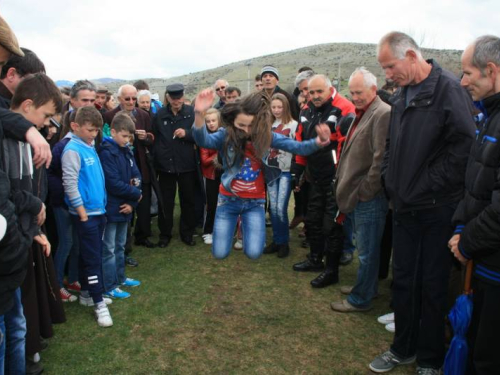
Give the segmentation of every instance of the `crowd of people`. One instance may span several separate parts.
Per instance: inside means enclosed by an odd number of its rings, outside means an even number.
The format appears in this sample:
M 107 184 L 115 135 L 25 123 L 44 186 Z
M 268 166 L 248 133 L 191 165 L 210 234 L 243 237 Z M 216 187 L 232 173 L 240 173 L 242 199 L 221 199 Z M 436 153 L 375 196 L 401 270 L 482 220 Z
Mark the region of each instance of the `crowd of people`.
M 386 76 L 386 85 L 380 90 L 375 75 L 362 66 L 349 76 L 349 98 L 340 95 L 328 77 L 304 66 L 299 70 L 291 93 L 281 88 L 279 68 L 267 64 L 255 78 L 255 91 L 245 96 L 222 77 L 191 101 L 186 98 L 182 83 L 168 84 L 162 103 L 143 80 L 121 86 L 115 94 L 86 80 L 77 81 L 70 89 L 59 89 L 45 73 L 44 65 L 33 51 L 21 47 L 5 20 L 0 17 L 0 196 L 0 374 L 42 373 L 40 354 L 53 334 L 52 324 L 65 322 L 63 302 L 74 302 L 93 307 L 98 326 L 113 326 L 109 305 L 116 299 L 126 299 L 141 282 L 126 276 L 126 265 L 138 266 L 130 254 L 133 246 L 168 248 L 173 235 L 175 198 L 178 191 L 180 205 L 179 238 L 187 246 L 196 246 L 197 228 L 216 259 L 225 259 L 234 247 L 253 260 L 264 254 L 284 258 L 290 255 L 290 229 L 303 222 L 303 246 L 310 248 L 306 259 L 293 265 L 294 272 L 317 272 L 310 285 L 318 289 L 339 283 L 339 267 L 352 261 L 352 250 L 357 249 L 359 262 L 356 283 L 339 288 L 346 297 L 330 304 L 336 313 L 356 313 L 371 310 L 378 295 L 378 280 L 387 277 L 392 252 L 391 312 L 377 319 L 395 334 L 391 347 L 368 364 L 373 373 L 387 372 L 398 366 L 417 362 L 417 374 L 440 374 L 445 355 L 445 321 L 454 287 L 460 289 L 464 265 L 473 261 L 473 314 L 467 337 L 470 344 L 466 374 L 496 374 L 500 365 L 495 341 L 500 331 L 500 253 L 498 249 L 500 228 L 499 166 L 500 155 L 500 37 L 482 36 L 467 46 L 462 56 L 463 75 L 460 80 L 432 59 L 426 60 L 412 37 L 400 32 L 387 33 L 377 45 L 377 59 Z M 158 213 L 159 240 L 152 240 L 152 210 Z M 294 196 L 294 217 L 290 221 L 287 210 L 292 192 Z M 266 239 L 266 212 L 273 237 Z

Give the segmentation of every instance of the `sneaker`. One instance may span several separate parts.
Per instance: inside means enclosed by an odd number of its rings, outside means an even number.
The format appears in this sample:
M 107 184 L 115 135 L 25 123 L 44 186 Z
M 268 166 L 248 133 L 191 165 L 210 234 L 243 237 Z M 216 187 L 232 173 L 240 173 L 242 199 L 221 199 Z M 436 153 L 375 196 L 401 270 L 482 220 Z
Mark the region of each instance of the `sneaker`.
M 68 290 L 64 288 L 60 288 L 60 295 L 62 302 L 75 302 L 77 299 L 77 297 L 68 292 Z
M 390 323 L 386 325 L 385 324 L 385 329 L 390 332 L 393 333 L 395 332 L 395 322 L 391 322 L 393 323 Z
M 89 307 L 94 306 L 94 303 L 92 297 L 85 297 L 81 295 L 80 294 L 79 300 L 81 305 Z M 103 297 L 103 301 L 104 301 L 106 305 L 112 304 L 112 300 L 109 298 Z
M 425 368 L 418 366 L 417 365 L 416 374 L 419 375 L 440 375 L 441 373 L 440 369 L 429 368 Z
M 78 292 L 78 294 L 81 290 L 81 286 L 79 282 L 78 281 L 74 281 L 76 282 L 66 284 L 66 289 L 69 291 Z
M 141 283 L 141 282 L 137 280 L 130 278 L 126 278 L 124 282 L 125 283 L 122 283 L 123 286 L 132 287 L 136 287 L 142 284 Z
M 137 267 L 139 264 L 134 258 L 127 256 L 125 258 L 125 264 L 132 267 Z
M 234 249 L 237 250 L 241 250 L 243 248 L 243 244 L 242 240 L 238 239 L 235 243 L 234 245 Z
M 349 251 L 344 251 L 341 256 L 340 261 L 340 265 L 345 266 L 350 264 L 353 260 L 353 253 Z
M 415 355 L 411 357 L 405 359 L 401 358 L 394 354 L 389 350 L 378 356 L 370 363 L 369 368 L 374 372 L 379 373 L 383 373 L 387 372 L 391 370 L 395 367 L 399 365 L 404 365 L 413 363 L 416 359 Z
M 392 312 L 378 317 L 377 321 L 382 324 L 386 325 L 390 323 L 394 322 L 395 318 L 394 317 L 394 313 Z
M 99 326 L 104 327 L 109 327 L 113 325 L 113 322 L 108 308 L 106 304 L 99 303 L 97 307 L 96 307 L 94 311 L 95 313 L 95 317 Z
M 213 238 L 212 234 L 206 234 L 202 236 L 203 239 L 205 244 L 210 245 L 213 243 Z
M 123 291 L 119 288 L 118 287 L 108 292 L 103 293 L 103 297 L 104 296 L 111 298 L 122 299 L 128 298 L 130 297 L 130 293 Z

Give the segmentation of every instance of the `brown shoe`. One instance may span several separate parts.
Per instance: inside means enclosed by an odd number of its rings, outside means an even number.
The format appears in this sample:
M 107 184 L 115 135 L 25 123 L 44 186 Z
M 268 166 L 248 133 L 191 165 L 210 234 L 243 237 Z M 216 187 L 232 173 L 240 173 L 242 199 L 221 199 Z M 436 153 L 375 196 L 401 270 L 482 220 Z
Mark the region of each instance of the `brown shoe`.
M 364 312 L 368 311 L 372 309 L 372 307 L 370 306 L 366 308 L 359 308 L 352 305 L 346 300 L 343 300 L 339 302 L 335 302 L 331 303 L 331 306 L 332 310 L 339 312 Z
M 353 288 L 353 286 L 343 286 L 340 288 L 340 292 L 343 294 L 348 295 L 352 292 Z
M 305 220 L 303 216 L 295 216 L 292 220 L 289 225 L 289 228 L 292 229 L 296 228 L 300 223 L 304 222 L 304 220 Z

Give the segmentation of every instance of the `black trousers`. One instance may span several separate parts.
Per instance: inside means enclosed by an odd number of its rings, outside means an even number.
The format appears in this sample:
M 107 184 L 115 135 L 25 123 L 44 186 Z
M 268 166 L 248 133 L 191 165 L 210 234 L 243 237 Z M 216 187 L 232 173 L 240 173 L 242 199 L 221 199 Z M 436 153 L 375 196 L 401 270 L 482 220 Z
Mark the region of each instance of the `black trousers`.
M 220 179 L 211 180 L 213 179 L 204 178 L 205 183 L 206 201 L 206 208 L 204 224 L 204 234 L 212 234 L 213 230 L 215 216 L 217 205 L 220 182 Z
M 339 260 L 342 253 L 344 236 L 342 226 L 335 222 L 338 211 L 338 207 L 336 203 L 333 183 L 324 185 L 316 184 L 310 184 L 307 214 L 306 219 L 307 233 L 307 237 L 310 243 L 310 253 L 309 258 L 316 263 L 321 261 L 326 254 L 326 267 L 332 269 L 338 269 Z
M 469 347 L 469 355 L 466 374 L 491 375 L 498 374 L 500 370 L 500 351 L 498 341 L 500 337 L 500 285 L 496 285 L 490 284 L 478 279 L 473 279 L 473 305 L 472 320 L 470 324 L 467 336 Z
M 179 231 L 181 238 L 186 239 L 192 238 L 196 226 L 195 207 L 195 194 L 198 175 L 196 171 L 175 174 L 169 173 L 159 172 L 159 183 L 164 205 L 164 210 L 159 212 L 158 219 L 158 224 L 160 231 L 160 239 L 169 239 L 172 237 L 173 217 L 177 187 L 178 185 L 181 213 L 180 218 Z
M 392 304 L 395 315 L 396 330 L 391 351 L 401 357 L 406 358 L 416 354 L 418 366 L 425 367 L 440 368 L 443 364 L 445 352 L 445 316 L 447 312 L 447 295 L 452 256 L 447 244 L 453 233 L 451 219 L 456 207 L 451 205 L 402 213 L 393 212 L 393 295 Z
M 134 233 L 135 241 L 137 242 L 141 242 L 145 240 L 151 236 L 151 197 L 152 193 L 151 190 L 152 188 L 150 183 L 142 183 L 142 198 L 138 205 L 136 209 L 136 216 Z
M 380 255 L 379 272 L 378 279 L 385 279 L 389 276 L 390 262 L 391 257 L 392 253 L 392 245 L 393 247 L 392 239 L 393 235 L 392 230 L 393 225 L 392 216 L 392 210 L 390 209 L 387 214 L 386 221 L 380 247 Z

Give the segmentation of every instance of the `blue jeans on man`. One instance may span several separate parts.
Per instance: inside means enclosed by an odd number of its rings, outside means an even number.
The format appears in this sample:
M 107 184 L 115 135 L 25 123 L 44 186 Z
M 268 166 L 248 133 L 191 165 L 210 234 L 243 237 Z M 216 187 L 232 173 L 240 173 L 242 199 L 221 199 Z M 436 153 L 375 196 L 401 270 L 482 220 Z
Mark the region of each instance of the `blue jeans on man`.
M 233 237 L 235 230 L 238 217 L 241 216 L 243 236 L 243 249 L 248 258 L 255 259 L 259 258 L 262 254 L 264 248 L 266 231 L 265 226 L 265 199 L 247 199 L 219 194 L 214 226 L 212 250 L 213 256 L 218 259 L 224 259 L 229 255 L 232 245 Z
M 377 293 L 378 276 L 380 253 L 380 244 L 383 233 L 388 206 L 388 202 L 382 192 L 370 201 L 364 202 L 359 201 L 356 206 L 353 212 L 348 215 L 352 222 L 355 235 L 358 252 L 359 266 L 357 276 L 357 281 L 347 299 L 350 304 L 359 308 L 363 308 L 370 307 L 372 299 Z
M 127 238 L 127 231 L 128 221 L 122 222 L 108 222 L 104 231 L 103 244 L 103 262 L 102 266 L 103 270 L 103 275 L 104 291 L 109 292 L 123 284 L 125 281 L 125 246 Z
M 71 215 L 66 208 L 59 206 L 53 207 L 53 211 L 57 229 L 58 237 L 58 246 L 54 256 L 54 264 L 56 271 L 57 279 L 60 288 L 65 287 L 63 283 L 66 263 L 69 256 L 68 273 L 68 283 L 71 284 L 79 280 L 78 273 L 79 245 L 78 245 L 76 228 L 75 228 L 71 219 Z
M 2 339 L 0 337 L 0 375 L 9 374 L 25 374 L 25 348 L 26 322 L 23 311 L 20 288 L 18 288 L 13 295 L 14 302 L 14 306 L 8 311 L 4 315 L 0 315 L 0 331 Z
M 284 244 L 288 244 L 289 240 L 289 230 L 288 207 L 291 191 L 291 176 L 290 172 L 283 172 L 280 177 L 267 186 L 269 199 L 270 214 L 273 232 L 273 242 L 278 245 Z

